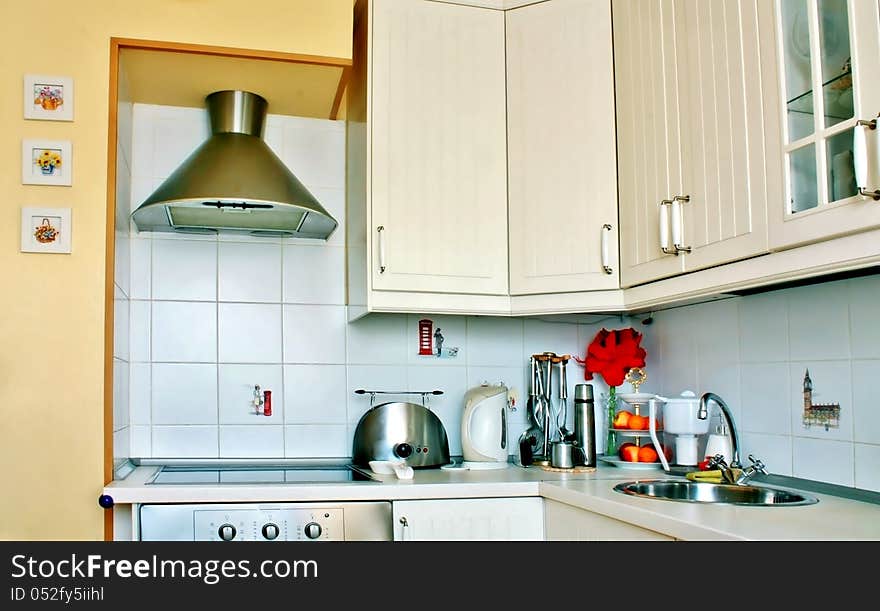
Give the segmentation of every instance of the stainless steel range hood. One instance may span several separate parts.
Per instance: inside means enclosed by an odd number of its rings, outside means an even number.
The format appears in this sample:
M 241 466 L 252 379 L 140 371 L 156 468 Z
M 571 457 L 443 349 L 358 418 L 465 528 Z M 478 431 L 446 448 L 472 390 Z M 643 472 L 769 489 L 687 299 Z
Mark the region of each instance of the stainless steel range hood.
M 185 160 L 131 215 L 139 231 L 210 233 L 221 231 L 246 232 L 253 235 L 280 236 L 325 239 L 336 229 L 337 223 L 261 138 L 268 102 L 258 94 L 242 91 L 219 91 L 206 96 L 206 103 L 210 117 L 212 135 Z

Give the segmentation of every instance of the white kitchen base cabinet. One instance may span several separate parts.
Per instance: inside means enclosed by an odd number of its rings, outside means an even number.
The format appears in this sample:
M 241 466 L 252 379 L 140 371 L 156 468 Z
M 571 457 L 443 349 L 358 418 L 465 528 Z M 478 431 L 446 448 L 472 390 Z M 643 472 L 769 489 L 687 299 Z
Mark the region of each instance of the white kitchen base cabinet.
M 671 537 L 599 514 L 556 501 L 544 499 L 544 520 L 546 531 L 546 540 L 551 541 L 674 541 Z
M 544 539 L 544 515 L 541 498 L 537 497 L 519 498 L 490 498 L 393 501 L 394 541 L 444 540 L 472 540 L 476 541 L 499 540 L 522 540 L 539 541 Z

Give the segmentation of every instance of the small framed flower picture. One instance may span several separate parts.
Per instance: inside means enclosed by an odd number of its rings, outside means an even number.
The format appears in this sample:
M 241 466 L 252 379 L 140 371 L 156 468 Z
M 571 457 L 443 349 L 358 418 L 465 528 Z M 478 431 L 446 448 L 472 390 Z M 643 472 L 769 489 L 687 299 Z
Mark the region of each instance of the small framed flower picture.
M 71 141 L 30 140 L 32 139 L 25 139 L 22 146 L 22 184 L 69 186 L 73 183 L 71 167 L 72 162 Z
M 22 207 L 21 252 L 52 253 L 67 254 L 71 252 L 72 235 L 71 214 L 71 208 L 48 208 Z
M 24 119 L 31 119 L 65 121 L 73 121 L 74 115 L 74 88 L 73 79 L 69 77 L 38 75 L 29 74 L 24 76 Z

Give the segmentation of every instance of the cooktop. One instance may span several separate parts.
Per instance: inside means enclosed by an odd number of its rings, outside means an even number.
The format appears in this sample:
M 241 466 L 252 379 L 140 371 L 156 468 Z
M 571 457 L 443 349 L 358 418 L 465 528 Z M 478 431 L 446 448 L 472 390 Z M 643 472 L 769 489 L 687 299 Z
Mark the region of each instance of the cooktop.
M 203 466 L 170 466 L 163 466 L 148 484 L 177 485 L 208 484 L 307 484 L 359 482 L 379 482 L 367 472 L 351 465 L 337 466 L 291 466 L 269 467 L 225 466 L 221 467 Z

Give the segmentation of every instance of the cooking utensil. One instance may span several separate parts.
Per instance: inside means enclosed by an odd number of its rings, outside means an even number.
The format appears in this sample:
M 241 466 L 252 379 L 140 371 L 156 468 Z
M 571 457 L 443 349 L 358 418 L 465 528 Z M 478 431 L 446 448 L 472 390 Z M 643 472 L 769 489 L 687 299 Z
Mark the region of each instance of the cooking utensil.
M 558 468 L 572 468 L 576 465 L 582 464 L 585 460 L 583 448 L 575 445 L 571 442 L 565 441 L 556 441 L 551 444 L 551 466 Z

